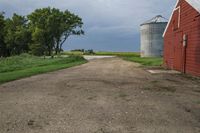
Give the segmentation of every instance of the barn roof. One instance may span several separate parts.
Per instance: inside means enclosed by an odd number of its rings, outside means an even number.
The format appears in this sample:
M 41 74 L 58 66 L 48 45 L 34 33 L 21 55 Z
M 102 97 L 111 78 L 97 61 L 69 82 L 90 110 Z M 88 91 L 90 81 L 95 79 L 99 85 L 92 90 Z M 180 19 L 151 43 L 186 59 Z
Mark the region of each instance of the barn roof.
M 186 0 L 188 3 L 200 13 L 200 0 Z
M 196 10 L 200 13 L 200 0 L 184 0 L 187 2 Z M 163 37 L 164 37 L 169 26 L 169 22 L 170 24 L 174 11 L 179 7 L 177 7 L 180 0 L 177 0 L 177 2 L 172 13 L 167 26 L 166 27 L 165 32 L 164 30 Z

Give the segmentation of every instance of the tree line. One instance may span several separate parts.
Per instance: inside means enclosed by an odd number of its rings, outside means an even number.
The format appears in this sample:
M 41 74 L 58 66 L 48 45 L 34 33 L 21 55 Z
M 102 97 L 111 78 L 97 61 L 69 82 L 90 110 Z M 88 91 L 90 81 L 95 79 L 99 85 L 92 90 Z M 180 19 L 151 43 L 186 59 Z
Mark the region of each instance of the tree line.
M 33 12 L 26 16 L 22 16 L 15 13 L 13 15 L 11 18 L 5 18 L 4 12 L 0 13 L 0 57 L 6 57 L 16 55 L 23 53 L 28 53 L 33 54 L 39 56 L 45 55 L 52 56 L 61 52 L 63 45 L 68 38 L 72 35 L 81 35 L 85 33 L 82 29 L 83 23 L 81 18 L 67 10 L 66 11 L 62 11 L 58 9 L 49 7 L 47 8 L 37 9 Z

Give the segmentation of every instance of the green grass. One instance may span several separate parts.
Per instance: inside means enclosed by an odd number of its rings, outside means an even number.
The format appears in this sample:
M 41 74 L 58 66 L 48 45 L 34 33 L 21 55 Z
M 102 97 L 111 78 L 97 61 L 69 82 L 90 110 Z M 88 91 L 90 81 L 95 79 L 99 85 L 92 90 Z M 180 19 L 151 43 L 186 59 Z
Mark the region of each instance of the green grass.
M 159 57 L 142 58 L 140 57 L 140 53 L 138 52 L 105 52 L 101 51 L 103 52 L 95 52 L 94 56 L 95 55 L 102 56 L 106 55 L 109 56 L 116 56 L 120 57 L 125 60 L 135 62 L 147 67 L 148 66 L 152 67 L 154 66 L 158 67 L 156 66 L 161 66 L 163 63 L 163 58 Z M 81 52 L 64 52 L 61 54 L 68 55 L 82 55 L 85 53 Z
M 103 52 L 95 52 L 94 56 L 95 55 L 102 56 L 100 55 L 105 56 L 107 56 L 105 55 L 110 56 L 139 56 L 139 53 L 133 52 L 105 52 L 101 51 Z M 72 51 L 66 51 L 61 54 L 63 55 L 87 55 L 87 53 L 76 51 L 70 52 Z
M 135 56 L 123 56 L 122 58 L 126 60 L 136 62 L 144 66 L 161 66 L 163 63 L 163 58 L 157 57 L 150 57 L 146 58 L 148 57 L 143 58 Z
M 118 56 L 124 59 L 125 60 L 129 61 L 136 62 L 144 66 L 161 66 L 163 63 L 163 58 L 159 57 L 143 58 L 140 57 L 140 53 L 134 52 L 96 52 L 95 56 L 96 55 L 109 55 Z
M 85 53 L 77 51 L 72 52 L 70 51 L 66 51 L 60 54 L 65 55 L 83 55 Z
M 86 61 L 83 57 L 79 56 L 71 56 L 64 58 L 45 59 L 40 57 L 33 56 L 25 54 L 21 55 L 7 58 L 0 59 L 0 84 L 3 83 L 14 80 L 22 78 L 27 77 L 38 74 L 44 73 L 61 69 L 67 68 L 85 63 L 86 63 Z
M 100 55 L 104 56 L 102 55 L 116 56 L 130 56 L 139 57 L 139 53 L 135 52 L 95 52 L 95 55 Z

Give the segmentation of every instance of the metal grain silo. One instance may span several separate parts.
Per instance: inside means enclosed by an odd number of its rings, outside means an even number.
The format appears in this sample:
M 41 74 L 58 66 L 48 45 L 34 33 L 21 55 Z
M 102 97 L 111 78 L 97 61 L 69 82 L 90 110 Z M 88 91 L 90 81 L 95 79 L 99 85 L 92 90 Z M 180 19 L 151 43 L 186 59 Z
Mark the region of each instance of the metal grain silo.
M 160 15 L 159 15 L 140 25 L 141 37 L 141 57 L 159 57 L 163 56 L 163 38 L 162 36 L 166 27 L 167 23 L 167 19 L 166 19 Z

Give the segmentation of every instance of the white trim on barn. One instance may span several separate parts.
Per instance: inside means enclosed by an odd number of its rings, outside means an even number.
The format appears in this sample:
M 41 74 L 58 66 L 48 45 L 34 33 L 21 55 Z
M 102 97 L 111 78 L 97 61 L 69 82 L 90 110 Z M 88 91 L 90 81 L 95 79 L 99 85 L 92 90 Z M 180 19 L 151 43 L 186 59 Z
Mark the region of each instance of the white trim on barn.
M 200 13 L 200 0 L 184 0 L 187 2 L 196 10 Z M 177 7 L 180 0 L 177 0 L 177 2 L 171 15 L 168 23 L 163 34 L 163 38 L 164 37 L 168 28 L 171 21 L 172 17 L 174 13 L 174 10 L 175 12 L 178 8 L 179 10 L 179 16 L 180 14 L 180 7 Z M 179 19 L 179 24 L 180 22 L 180 17 Z
M 181 16 L 181 9 L 179 5 L 176 9 L 176 11 L 177 9 L 179 13 L 178 18 L 178 28 L 180 28 L 180 24 Z
M 186 0 L 188 3 L 200 13 L 200 0 Z
M 177 9 L 177 6 L 179 2 L 179 0 L 177 0 L 177 2 L 174 8 L 172 13 L 171 14 L 170 18 L 167 25 L 163 34 L 163 38 L 164 37 L 168 28 L 174 13 L 174 11 L 178 10 Z

